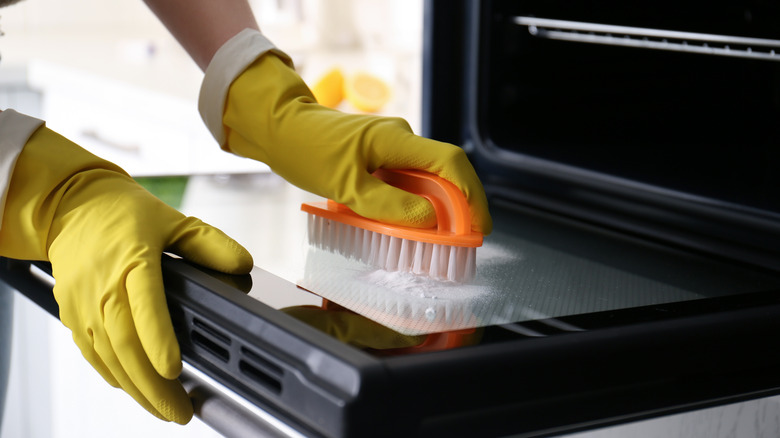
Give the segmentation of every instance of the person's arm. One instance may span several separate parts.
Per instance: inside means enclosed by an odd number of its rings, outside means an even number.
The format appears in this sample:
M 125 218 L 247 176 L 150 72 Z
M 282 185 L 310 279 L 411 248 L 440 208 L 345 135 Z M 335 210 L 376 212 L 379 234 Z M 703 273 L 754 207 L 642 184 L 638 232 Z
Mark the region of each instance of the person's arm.
M 205 70 L 217 50 L 226 42 L 244 29 L 251 29 L 260 30 L 247 0 L 143 0 L 177 40 L 201 69 Z
M 388 223 L 419 227 L 430 227 L 436 224 L 435 211 L 427 200 L 386 184 L 371 175 L 377 168 L 422 170 L 436 174 L 454 184 L 466 195 L 472 214 L 472 228 L 487 235 L 493 229 L 484 188 L 462 148 L 415 136 L 403 119 L 341 113 L 319 105 L 304 82 L 293 68 L 292 61 L 261 33 L 246 0 L 144 0 L 205 72 L 199 103 L 199 110 L 208 128 L 224 150 L 266 163 L 272 170 L 300 188 L 346 205 L 360 215 Z

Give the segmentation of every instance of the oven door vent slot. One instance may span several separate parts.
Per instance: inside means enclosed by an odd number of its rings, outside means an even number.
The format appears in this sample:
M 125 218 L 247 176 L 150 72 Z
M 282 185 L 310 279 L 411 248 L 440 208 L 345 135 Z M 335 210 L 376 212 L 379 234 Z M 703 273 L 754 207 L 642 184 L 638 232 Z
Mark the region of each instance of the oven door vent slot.
M 190 336 L 193 345 L 201 348 L 210 353 L 216 358 L 226 363 L 230 361 L 230 348 L 231 342 L 230 338 L 215 328 L 197 318 L 193 318 Z
M 230 359 L 230 355 L 229 350 L 198 331 L 194 330 L 191 333 L 191 338 L 193 345 L 201 348 L 209 353 L 221 361 L 227 363 Z
M 780 61 L 780 40 L 676 31 L 571 21 L 522 16 L 513 18 L 516 24 L 527 27 L 530 34 L 538 38 L 584 43 L 660 50 L 772 61 Z

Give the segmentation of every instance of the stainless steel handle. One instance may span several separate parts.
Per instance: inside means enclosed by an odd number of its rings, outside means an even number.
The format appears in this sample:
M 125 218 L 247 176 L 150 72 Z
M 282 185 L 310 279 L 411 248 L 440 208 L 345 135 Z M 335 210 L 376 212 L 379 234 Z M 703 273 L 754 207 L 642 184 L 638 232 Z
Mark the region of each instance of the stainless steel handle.
M 188 363 L 184 361 L 182 373 L 179 378 L 193 402 L 195 411 L 195 416 L 213 429 L 226 437 L 233 438 L 304 438 L 304 436 L 282 422 L 271 414 L 252 404 L 198 370 Z
M 562 20 L 522 16 L 513 18 L 516 24 L 527 27 L 530 34 L 539 38 L 594 44 L 641 48 L 732 57 L 780 61 L 780 40 L 665 30 Z

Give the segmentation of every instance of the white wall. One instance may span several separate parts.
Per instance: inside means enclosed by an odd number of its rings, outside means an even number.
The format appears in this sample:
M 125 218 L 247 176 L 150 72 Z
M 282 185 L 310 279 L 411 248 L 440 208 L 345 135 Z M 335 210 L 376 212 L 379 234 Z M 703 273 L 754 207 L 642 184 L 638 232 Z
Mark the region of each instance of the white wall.
M 25 32 L 34 33 L 65 32 L 91 34 L 99 38 L 101 34 L 121 32 L 125 33 L 149 34 L 160 37 L 166 31 L 141 0 L 25 0 L 2 10 L 2 28 L 7 33 Z
M 141 0 L 25 0 L 0 11 L 0 26 L 6 35 L 0 39 L 0 53 L 3 59 L 0 65 L 19 64 L 38 58 L 122 80 L 140 82 L 144 85 L 168 91 L 194 99 L 197 95 L 201 73 Z M 291 55 L 301 76 L 310 84 L 326 70 L 334 66 L 342 67 L 347 74 L 366 69 L 387 80 L 393 89 L 393 100 L 381 113 L 406 118 L 415 131 L 419 132 L 421 98 L 422 0 L 250 0 L 263 32 L 282 49 Z M 354 111 L 351 107 L 345 106 L 341 110 Z M 150 81 L 148 71 L 154 72 Z

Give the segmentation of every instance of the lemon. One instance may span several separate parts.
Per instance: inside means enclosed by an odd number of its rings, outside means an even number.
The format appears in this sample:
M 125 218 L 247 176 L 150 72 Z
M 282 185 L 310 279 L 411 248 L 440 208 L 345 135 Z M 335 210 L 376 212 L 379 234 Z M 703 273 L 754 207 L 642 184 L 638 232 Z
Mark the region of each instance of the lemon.
M 318 103 L 329 108 L 334 108 L 338 106 L 343 99 L 344 93 L 344 78 L 340 68 L 333 68 L 322 76 L 315 84 L 311 90 Z
M 360 111 L 371 113 L 378 112 L 390 99 L 390 88 L 383 80 L 369 73 L 361 72 L 350 76 L 345 84 L 344 94 L 347 101 L 354 107 Z

